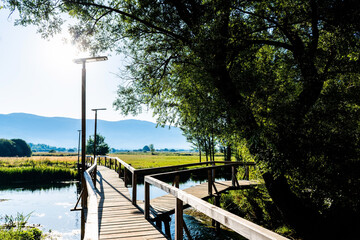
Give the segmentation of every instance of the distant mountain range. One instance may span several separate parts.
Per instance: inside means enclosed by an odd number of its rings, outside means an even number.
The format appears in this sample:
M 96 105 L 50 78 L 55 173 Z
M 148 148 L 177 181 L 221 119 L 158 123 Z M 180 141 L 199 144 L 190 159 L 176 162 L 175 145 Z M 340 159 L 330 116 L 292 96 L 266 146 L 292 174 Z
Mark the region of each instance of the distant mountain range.
M 0 114 L 0 138 L 4 138 L 8 139 L 19 138 L 23 139 L 28 142 L 46 144 L 53 146 L 68 148 L 76 148 L 78 145 L 78 130 L 81 129 L 81 120 L 61 117 L 44 117 L 30 114 L 20 113 L 14 113 L 10 114 Z M 107 121 L 98 119 L 97 132 L 105 137 L 105 141 L 111 148 L 132 150 L 133 149 L 139 149 L 146 145 L 153 144 L 156 149 L 166 148 L 179 149 L 190 149 L 190 144 L 186 142 L 186 138 L 182 135 L 182 131 L 179 128 L 166 126 L 165 128 L 157 127 L 155 123 L 137 120 Z M 94 120 L 87 120 L 87 138 L 94 133 Z

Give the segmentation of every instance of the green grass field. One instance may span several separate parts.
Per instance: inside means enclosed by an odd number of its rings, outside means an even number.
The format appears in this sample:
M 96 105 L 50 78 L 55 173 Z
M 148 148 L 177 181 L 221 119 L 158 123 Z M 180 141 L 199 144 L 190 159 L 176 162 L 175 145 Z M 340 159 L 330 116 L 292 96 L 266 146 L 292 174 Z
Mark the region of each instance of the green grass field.
M 77 170 L 77 155 L 73 155 L 67 156 L 66 154 L 56 153 L 48 153 L 44 154 L 39 154 L 29 157 L 11 157 L 0 157 L 0 180 L 3 182 L 12 182 L 16 180 L 36 180 L 40 181 L 48 179 L 59 180 L 69 180 L 75 178 Z M 119 158 L 137 169 L 152 168 L 195 163 L 199 163 L 199 157 L 197 153 L 155 153 L 155 154 L 139 152 L 127 152 L 125 153 L 110 154 L 110 156 Z M 214 157 L 216 161 L 223 161 L 224 159 L 223 155 L 218 154 Z M 207 161 L 203 155 L 202 162 Z
M 135 169 L 151 168 L 177 165 L 193 163 L 199 163 L 199 157 L 197 154 L 171 153 L 159 153 L 152 155 L 149 153 L 118 153 L 116 154 L 110 154 L 110 156 L 117 157 L 127 163 L 132 165 Z M 223 161 L 223 156 L 218 155 L 214 159 L 218 161 Z M 206 158 L 202 157 L 202 162 L 204 162 Z

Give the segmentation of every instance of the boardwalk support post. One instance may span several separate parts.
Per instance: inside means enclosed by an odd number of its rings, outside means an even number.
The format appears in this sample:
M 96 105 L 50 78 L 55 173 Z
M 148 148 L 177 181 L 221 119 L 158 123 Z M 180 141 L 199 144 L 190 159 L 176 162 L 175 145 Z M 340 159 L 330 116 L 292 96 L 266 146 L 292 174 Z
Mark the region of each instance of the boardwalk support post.
M 216 230 L 216 235 L 219 235 L 220 233 L 220 223 L 217 221 L 213 219 L 212 220 L 212 226 L 214 226 Z M 220 200 L 221 194 L 218 194 L 214 196 L 214 205 L 218 207 L 220 206 Z
M 128 184 L 127 178 L 128 180 L 127 174 L 127 170 L 124 166 L 124 172 L 123 174 L 125 186 L 126 188 Z
M 236 169 L 234 165 L 230 168 L 232 168 L 232 186 L 235 187 L 236 175 Z
M 150 185 L 149 183 L 145 181 L 145 199 L 144 197 L 145 202 L 144 211 L 145 219 L 150 219 Z
M 245 165 L 245 171 L 244 178 L 245 180 L 249 180 L 249 165 Z
M 208 173 L 208 195 L 211 196 L 212 196 L 212 172 L 209 168 Z
M 118 175 L 120 179 L 121 177 L 121 168 L 122 164 L 119 162 L 118 171 Z M 126 187 L 126 186 L 125 185 L 125 187 Z
M 176 199 L 175 205 L 176 203 L 175 210 L 175 239 L 178 240 L 182 240 L 183 238 L 183 201 L 177 198 Z M 178 188 L 179 188 L 179 174 L 175 175 L 175 181 L 174 179 L 175 187 Z
M 171 219 L 169 215 L 166 215 L 163 220 L 164 223 L 165 233 L 169 238 L 171 237 L 170 226 Z
M 182 240 L 183 238 L 183 201 L 179 200 L 181 199 L 176 198 L 175 218 L 175 239 L 178 240 Z
M 135 170 L 132 175 L 132 204 L 135 205 L 136 205 L 137 197 L 137 175 Z

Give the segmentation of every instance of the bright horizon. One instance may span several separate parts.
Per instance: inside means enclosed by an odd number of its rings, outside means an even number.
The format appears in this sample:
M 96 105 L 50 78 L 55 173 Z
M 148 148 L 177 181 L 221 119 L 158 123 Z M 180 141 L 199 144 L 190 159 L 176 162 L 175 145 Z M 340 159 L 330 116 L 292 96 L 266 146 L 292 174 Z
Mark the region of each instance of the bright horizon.
M 36 33 L 36 28 L 32 26 L 25 27 L 21 26 L 14 26 L 14 16 L 9 17 L 9 10 L 0 9 L 0 100 L 1 104 L 0 114 L 21 113 L 26 113 L 48 117 L 65 117 L 81 119 L 81 64 L 76 64 L 71 60 L 81 57 L 85 57 L 84 53 L 79 53 L 71 44 L 64 44 L 62 40 L 65 35 L 59 35 L 46 40 L 41 38 L 40 34 Z M 98 119 L 110 121 L 116 121 L 128 119 L 134 119 L 155 122 L 151 112 L 144 113 L 138 116 L 129 116 L 125 117 L 113 109 L 112 104 L 116 97 L 117 86 L 121 83 L 121 79 L 117 76 L 125 67 L 126 61 L 123 56 L 112 54 L 108 57 L 108 61 L 92 63 L 87 63 L 86 68 L 87 72 L 86 91 L 86 111 L 88 119 L 94 119 L 94 108 L 107 108 L 107 111 L 98 111 Z

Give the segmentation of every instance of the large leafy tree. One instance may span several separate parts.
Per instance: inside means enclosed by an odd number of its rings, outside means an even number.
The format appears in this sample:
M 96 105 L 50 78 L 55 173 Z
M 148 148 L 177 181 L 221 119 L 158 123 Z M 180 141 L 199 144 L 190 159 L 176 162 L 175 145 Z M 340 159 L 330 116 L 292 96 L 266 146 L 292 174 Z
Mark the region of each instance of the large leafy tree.
M 20 157 L 30 157 L 32 155 L 32 151 L 29 145 L 22 139 L 11 139 L 11 141 L 15 143 L 16 149 L 16 155 Z
M 109 153 L 110 149 L 108 145 L 105 141 L 105 137 L 99 134 L 97 134 L 96 137 L 96 147 L 95 152 L 96 150 L 96 155 L 105 155 Z M 94 138 L 91 136 L 90 136 L 87 142 L 86 149 L 86 153 L 89 154 L 94 154 Z
M 21 157 L 28 157 L 32 155 L 32 152 L 30 147 L 24 140 L 20 139 L 10 139 L 12 140 L 4 139 L 0 139 L 0 156 L 7 157 L 16 157 L 14 156 Z
M 131 76 L 128 86 L 119 87 L 119 96 L 114 105 L 125 114 L 139 112 L 143 103 L 150 106 L 158 117 L 159 123 L 178 123 L 185 126 L 204 121 L 205 128 L 223 129 L 228 139 L 245 139 L 251 152 L 261 164 L 265 182 L 271 196 L 285 218 L 300 234 L 309 239 L 332 239 L 341 234 L 343 238 L 350 237 L 354 228 L 360 224 L 359 144 L 360 32 L 360 3 L 356 0 L 293 0 L 289 1 L 271 0 L 244 1 L 240 0 L 159 0 L 116 1 L 108 0 L 52 1 L 38 0 L 30 1 L 8 0 L 5 5 L 11 9 L 17 8 L 20 12 L 19 24 L 37 24 L 44 37 L 57 32 L 62 22 L 60 13 L 65 12 L 79 19 L 79 23 L 70 29 L 76 41 L 93 52 L 112 50 L 128 53 L 134 59 L 129 69 Z M 212 110 L 198 112 L 208 103 L 216 103 Z

